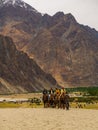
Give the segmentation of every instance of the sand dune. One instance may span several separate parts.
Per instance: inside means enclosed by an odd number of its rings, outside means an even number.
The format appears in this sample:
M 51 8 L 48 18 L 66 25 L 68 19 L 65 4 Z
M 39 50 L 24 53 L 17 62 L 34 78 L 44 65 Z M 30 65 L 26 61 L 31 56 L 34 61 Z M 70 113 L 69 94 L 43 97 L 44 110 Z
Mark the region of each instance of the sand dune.
M 59 109 L 45 108 L 20 108 L 18 109 L 0 109 L 0 130 L 98 130 L 98 110 L 93 110 L 75 109 L 71 109 L 68 111 Z

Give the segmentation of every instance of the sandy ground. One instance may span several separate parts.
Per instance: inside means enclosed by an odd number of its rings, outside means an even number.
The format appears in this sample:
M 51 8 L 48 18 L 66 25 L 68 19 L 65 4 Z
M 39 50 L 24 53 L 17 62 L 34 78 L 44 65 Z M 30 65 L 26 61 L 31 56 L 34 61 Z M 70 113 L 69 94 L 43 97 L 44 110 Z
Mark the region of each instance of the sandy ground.
M 0 109 L 0 130 L 98 130 L 98 110 L 94 110 L 76 109 L 71 109 L 68 111 L 59 109 L 47 108 L 26 108 L 10 109 L 6 108 L 8 109 Z

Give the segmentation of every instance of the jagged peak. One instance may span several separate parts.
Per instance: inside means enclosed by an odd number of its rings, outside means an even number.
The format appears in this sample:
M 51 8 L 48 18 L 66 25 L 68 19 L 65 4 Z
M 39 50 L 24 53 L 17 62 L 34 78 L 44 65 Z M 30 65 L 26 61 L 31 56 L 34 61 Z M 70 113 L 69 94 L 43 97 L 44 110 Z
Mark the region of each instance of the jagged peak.
M 58 12 L 57 13 L 52 16 L 54 17 L 63 17 L 64 15 L 64 13 L 60 11 Z
M 28 4 L 21 0 L 1 0 L 0 3 L 0 7 L 11 6 L 15 7 L 20 6 L 18 7 L 24 8 L 30 11 L 32 11 L 38 13 L 38 11 Z
M 76 20 L 74 16 L 70 13 L 66 14 L 65 17 L 69 20 L 76 22 Z
M 63 14 L 65 13 L 60 11 L 58 12 L 54 15 L 53 16 L 54 19 L 64 19 L 66 21 L 71 21 L 76 22 L 76 20 L 72 14 L 71 13 L 65 14 Z
M 51 16 L 46 13 L 42 16 L 45 18 L 51 18 Z

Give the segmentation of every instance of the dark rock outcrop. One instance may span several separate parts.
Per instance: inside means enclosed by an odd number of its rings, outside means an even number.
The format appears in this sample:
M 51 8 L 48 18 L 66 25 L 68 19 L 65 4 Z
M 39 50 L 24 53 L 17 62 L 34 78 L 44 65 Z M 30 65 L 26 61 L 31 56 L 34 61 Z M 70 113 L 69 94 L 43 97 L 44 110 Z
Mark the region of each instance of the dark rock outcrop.
M 51 75 L 47 74 L 41 70 L 39 66 L 31 59 L 27 56 L 28 55 L 22 52 L 19 52 L 16 48 L 11 38 L 0 35 L 0 93 L 17 93 L 30 92 L 34 92 L 43 90 L 45 88 L 50 89 L 48 88 L 54 87 L 52 88 L 56 87 L 56 82 Z

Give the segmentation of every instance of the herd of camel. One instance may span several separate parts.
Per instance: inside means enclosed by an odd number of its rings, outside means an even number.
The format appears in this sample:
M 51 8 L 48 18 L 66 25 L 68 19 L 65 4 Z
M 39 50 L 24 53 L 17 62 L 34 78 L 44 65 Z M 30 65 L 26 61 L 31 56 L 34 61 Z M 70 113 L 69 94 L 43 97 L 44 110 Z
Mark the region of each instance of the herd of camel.
M 60 108 L 64 109 L 69 110 L 69 95 L 67 93 L 57 94 L 52 93 L 52 94 L 44 93 L 43 96 L 42 100 L 43 98 L 44 108 L 50 107 L 57 108 L 55 107 Z

